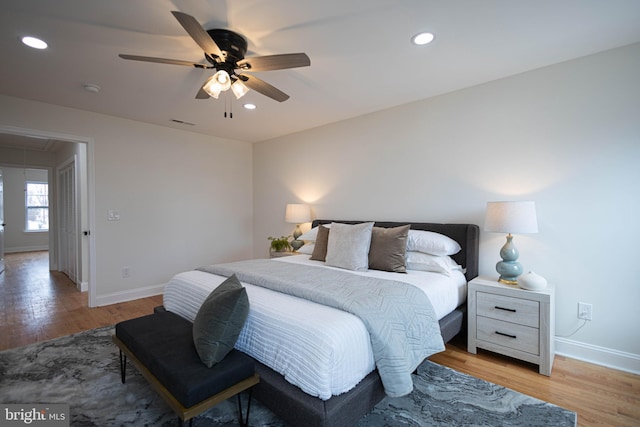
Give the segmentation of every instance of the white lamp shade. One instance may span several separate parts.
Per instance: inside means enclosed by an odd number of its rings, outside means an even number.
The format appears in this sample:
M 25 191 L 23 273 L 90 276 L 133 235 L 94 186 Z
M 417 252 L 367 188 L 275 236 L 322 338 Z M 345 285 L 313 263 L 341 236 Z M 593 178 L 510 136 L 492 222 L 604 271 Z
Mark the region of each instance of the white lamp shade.
M 311 220 L 310 209 L 309 205 L 305 204 L 287 204 L 286 208 L 285 217 L 285 221 L 288 223 L 300 224 L 308 222 Z
M 537 217 L 534 201 L 500 201 L 498 202 L 488 202 L 486 212 L 485 225 L 484 230 L 490 232 L 517 233 L 517 234 L 526 233 L 538 233 Z

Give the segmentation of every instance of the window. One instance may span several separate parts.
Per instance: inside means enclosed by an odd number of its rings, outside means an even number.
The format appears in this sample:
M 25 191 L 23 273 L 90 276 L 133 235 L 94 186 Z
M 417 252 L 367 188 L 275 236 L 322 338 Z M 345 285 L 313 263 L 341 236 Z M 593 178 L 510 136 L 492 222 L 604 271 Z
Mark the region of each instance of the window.
M 49 227 L 48 184 L 47 182 L 37 182 L 27 181 L 26 184 L 25 198 L 26 208 L 26 231 L 48 231 Z

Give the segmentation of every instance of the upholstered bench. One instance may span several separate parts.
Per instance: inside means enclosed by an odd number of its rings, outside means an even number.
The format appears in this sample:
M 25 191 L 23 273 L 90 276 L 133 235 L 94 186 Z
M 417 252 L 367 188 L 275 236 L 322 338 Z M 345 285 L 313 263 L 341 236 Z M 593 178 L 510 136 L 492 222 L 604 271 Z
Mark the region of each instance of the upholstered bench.
M 206 410 L 231 397 L 238 395 L 239 424 L 244 427 L 248 422 L 251 400 L 251 388 L 260 381 L 255 371 L 253 359 L 243 353 L 233 349 L 219 362 L 208 368 L 201 360 L 195 348 L 192 332 L 193 324 L 187 320 L 171 312 L 158 310 L 155 314 L 117 323 L 113 340 L 120 349 L 120 358 L 122 382 L 126 381 L 126 361 L 128 357 L 149 382 L 178 415 L 180 426 L 185 421 L 190 420 Z M 246 418 L 243 419 L 240 392 L 249 389 Z

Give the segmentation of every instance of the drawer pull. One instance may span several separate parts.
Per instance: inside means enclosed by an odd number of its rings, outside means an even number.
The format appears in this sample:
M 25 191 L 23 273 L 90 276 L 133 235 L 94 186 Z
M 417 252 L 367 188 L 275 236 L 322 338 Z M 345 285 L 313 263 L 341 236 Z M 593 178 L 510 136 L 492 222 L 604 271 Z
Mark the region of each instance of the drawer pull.
M 515 335 L 508 334 L 497 331 L 495 333 L 499 335 L 515 339 L 518 337 Z
M 494 306 L 494 308 L 500 310 L 507 311 L 515 313 L 516 311 L 516 309 L 511 309 L 498 306 Z

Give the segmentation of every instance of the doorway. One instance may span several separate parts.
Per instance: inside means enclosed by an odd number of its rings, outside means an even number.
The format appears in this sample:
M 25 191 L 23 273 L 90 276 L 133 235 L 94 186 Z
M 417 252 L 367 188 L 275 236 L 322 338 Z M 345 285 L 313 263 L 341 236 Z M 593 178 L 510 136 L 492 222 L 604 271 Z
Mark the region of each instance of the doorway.
M 89 292 L 88 299 L 89 307 L 95 306 L 95 290 L 92 284 L 95 282 L 92 254 L 95 253 L 89 231 L 93 222 L 93 201 L 90 189 L 92 182 L 93 139 L 5 126 L 0 126 L 0 166 L 17 167 L 40 167 L 44 161 L 51 172 L 50 177 L 51 190 L 49 256 L 49 269 L 62 271 L 77 283 L 80 290 Z M 28 151 L 28 155 L 20 154 Z

